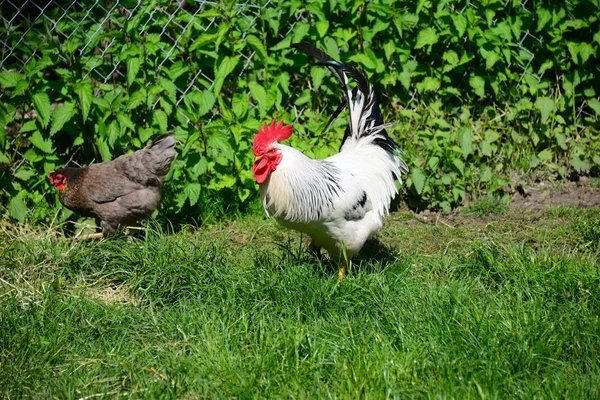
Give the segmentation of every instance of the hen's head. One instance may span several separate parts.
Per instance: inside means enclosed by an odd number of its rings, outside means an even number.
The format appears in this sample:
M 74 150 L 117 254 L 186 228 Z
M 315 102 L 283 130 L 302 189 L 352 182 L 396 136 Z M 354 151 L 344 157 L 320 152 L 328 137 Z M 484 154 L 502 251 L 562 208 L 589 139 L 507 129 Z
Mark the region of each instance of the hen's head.
M 64 175 L 56 171 L 51 171 L 48 177 L 52 185 L 53 185 L 60 191 L 61 191 L 66 187 L 67 181 L 67 177 Z
M 283 120 L 276 124 L 275 118 L 269 126 L 266 122 L 263 128 L 258 130 L 258 134 L 254 136 L 253 148 L 255 156 L 255 161 L 253 167 L 253 171 L 256 181 L 260 184 L 264 182 L 272 171 L 275 171 L 282 158 L 281 150 L 276 147 L 276 142 L 284 140 L 290 137 L 292 133 L 292 125 L 283 126 Z

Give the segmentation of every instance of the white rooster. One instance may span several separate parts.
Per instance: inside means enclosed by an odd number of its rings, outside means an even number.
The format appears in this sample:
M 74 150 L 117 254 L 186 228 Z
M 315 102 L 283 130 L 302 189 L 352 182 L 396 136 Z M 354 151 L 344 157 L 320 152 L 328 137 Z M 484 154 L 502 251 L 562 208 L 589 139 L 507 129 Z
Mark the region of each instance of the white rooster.
M 350 119 L 338 154 L 322 160 L 313 160 L 294 148 L 278 143 L 290 137 L 293 128 L 274 121 L 269 126 L 267 122 L 254 138 L 253 149 L 256 157 L 253 167 L 254 176 L 260 187 L 260 194 L 265 211 L 282 225 L 307 234 L 312 238 L 311 247 L 317 251 L 321 248 L 326 249 L 331 259 L 341 261 L 337 280 L 342 280 L 346 271 L 347 262 L 362 248 L 365 242 L 381 229 L 384 215 L 388 213 L 391 200 L 397 193 L 395 179 L 401 182 L 401 176 L 409 171 L 401 157 L 402 153 L 397 145 L 388 135 L 385 129 L 391 124 L 384 124 L 376 95 L 364 76 L 356 68 L 337 61 L 310 45 L 296 43 L 295 48 L 315 57 L 321 65 L 328 66 L 344 87 Z M 358 83 L 354 89 L 350 89 L 348 79 L 349 75 Z M 341 111 L 342 107 L 337 110 L 332 119 Z

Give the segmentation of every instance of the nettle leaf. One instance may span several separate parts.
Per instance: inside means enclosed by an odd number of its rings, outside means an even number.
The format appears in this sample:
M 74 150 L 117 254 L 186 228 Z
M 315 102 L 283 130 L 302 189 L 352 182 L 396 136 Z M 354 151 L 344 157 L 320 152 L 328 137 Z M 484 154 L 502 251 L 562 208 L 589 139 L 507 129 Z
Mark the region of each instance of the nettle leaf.
M 457 53 L 453 50 L 445 51 L 442 57 L 447 63 L 453 66 L 457 65 L 459 61 L 459 58 Z
M 257 103 L 257 106 L 259 110 L 260 115 L 262 116 L 266 113 L 267 105 L 267 94 L 265 90 L 261 85 L 253 81 L 248 84 L 252 96 Z
M 288 35 L 282 40 L 274 46 L 269 49 L 273 51 L 275 52 L 288 48 L 289 48 L 292 41 L 292 37 Z
M 552 16 L 550 12 L 546 9 L 541 7 L 536 7 L 537 19 L 537 25 L 536 32 L 538 32 L 542 30 L 546 24 L 547 23 L 551 20 Z
M 251 193 L 250 189 L 245 187 L 238 187 L 238 196 L 240 200 L 240 201 L 244 202 L 249 196 Z
M 139 128 L 137 131 L 139 139 L 142 143 L 145 143 L 154 134 L 154 130 L 150 127 L 146 128 Z
M 428 45 L 432 45 L 437 43 L 439 37 L 436 31 L 433 28 L 429 27 L 420 31 L 417 37 L 417 41 L 415 49 L 418 49 Z
M 233 97 L 232 102 L 232 109 L 235 115 L 240 118 L 244 116 L 246 113 L 248 109 L 249 99 L 248 101 L 248 96 L 244 94 L 237 94 Z
M 339 48 L 336 42 L 333 38 L 329 37 L 326 37 L 323 41 L 325 46 L 326 52 L 329 55 L 333 58 L 337 60 L 341 59 L 340 58 Z
M 192 176 L 195 178 L 203 174 L 207 171 L 208 167 L 208 162 L 206 158 L 202 157 L 199 161 L 194 164 L 194 165 L 191 169 Z
M 175 80 L 186 72 L 190 70 L 189 66 L 184 63 L 184 62 L 180 60 L 173 63 L 173 65 L 168 69 L 166 69 L 168 75 L 171 80 L 175 81 Z
M 128 85 L 131 85 L 134 81 L 140 69 L 141 65 L 141 59 L 138 57 L 130 57 L 132 58 L 128 58 L 126 63 L 127 67 L 127 81 Z
M 588 43 L 583 42 L 579 44 L 579 53 L 581 60 L 582 64 L 583 63 L 587 62 L 589 58 L 594 52 L 594 47 Z
M 574 60 L 575 64 L 580 65 L 579 58 L 578 60 L 579 48 L 579 44 L 575 42 L 567 42 L 567 47 L 570 53 L 573 60 Z
M 573 156 L 570 160 L 571 166 L 578 172 L 587 172 L 591 169 L 591 165 L 588 161 L 583 160 L 577 155 L 578 156 Z
M 326 34 L 329 28 L 329 22 L 325 20 L 323 21 L 317 21 L 316 26 L 317 31 L 319 35 L 319 37 L 324 37 Z
M 388 41 L 384 43 L 383 47 L 385 54 L 387 60 L 390 60 L 396 50 L 395 42 L 392 40 L 388 40 Z
M 463 127 L 458 130 L 457 135 L 459 145 L 463 153 L 463 157 L 466 159 L 469 155 L 473 153 L 473 145 L 472 141 L 473 131 L 470 127 Z
M 588 99 L 588 105 L 593 109 L 596 114 L 600 116 L 600 101 L 594 98 L 590 98 L 592 99 Z
M 419 169 L 417 168 L 413 168 L 411 172 L 411 180 L 415 189 L 419 195 L 420 194 L 421 194 L 423 190 L 425 184 L 426 178 L 425 174 Z
M 205 90 L 200 95 L 195 98 L 196 101 L 199 106 L 198 112 L 198 116 L 202 116 L 206 114 L 212 110 L 214 106 L 216 99 L 214 95 L 211 91 Z
M 417 85 L 418 87 L 422 88 L 422 92 L 436 91 L 440 86 L 441 84 L 440 80 L 434 77 L 425 77 L 421 83 Z
M 26 204 L 20 193 L 19 195 L 13 197 L 8 204 L 8 211 L 10 216 L 15 219 L 21 223 L 23 223 L 25 220 L 29 211 L 29 209 Z
M 452 158 L 452 163 L 456 168 L 463 177 L 464 175 L 464 164 L 461 159 L 455 158 L 453 160 Z
M 546 123 L 549 117 L 554 110 L 555 105 L 553 100 L 548 97 L 538 97 L 534 105 L 540 111 L 541 115 L 541 122 Z
M 68 102 L 65 102 L 54 110 L 51 127 L 50 134 L 51 136 L 62 129 L 65 123 L 69 121 L 76 113 L 76 110 L 73 104 Z
M 38 129 L 37 122 L 34 120 L 29 120 L 23 124 L 19 130 L 20 133 L 24 133 L 33 131 L 37 129 Z M 5 125 L 9 123 L 4 123 Z
M 240 56 L 230 57 L 226 56 L 216 68 L 214 84 L 213 85 L 213 92 L 215 95 L 219 95 L 224 82 L 226 77 L 233 71 L 239 62 Z
M 463 37 L 467 27 L 467 19 L 461 14 L 457 14 L 451 16 L 453 24 L 457 31 L 459 37 Z
M 542 160 L 543 161 L 548 161 L 552 159 L 553 157 L 553 153 L 551 149 L 546 149 L 537 154 L 538 159 Z
M 366 54 L 357 54 L 350 57 L 349 59 L 352 61 L 356 62 L 365 66 L 366 68 L 371 69 L 375 69 L 377 65 Z
M 127 128 L 131 130 L 133 132 L 135 132 L 136 128 L 134 124 L 128 115 L 122 112 L 118 112 L 116 116 L 122 131 L 124 131 L 126 127 Z
M 411 78 L 411 73 L 408 71 L 404 71 L 399 74 L 398 75 L 398 79 L 403 86 L 406 90 L 409 90 L 410 86 Z
M 43 92 L 39 92 L 33 95 L 33 100 L 35 109 L 38 115 L 43 127 L 46 128 L 50 120 L 51 114 L 51 105 L 50 100 L 47 94 Z
M 189 201 L 191 206 L 195 205 L 198 201 L 200 196 L 201 190 L 201 186 L 198 182 L 194 182 L 189 184 L 184 188 L 184 192 L 186 196 Z
M 263 62 L 268 58 L 267 50 L 263 43 L 262 43 L 260 39 L 253 35 L 249 35 L 246 37 L 246 41 L 252 48 Z
M 478 76 L 470 76 L 472 77 L 468 80 L 470 85 L 473 89 L 475 93 L 476 94 L 480 97 L 484 97 L 485 95 L 485 81 L 482 77 Z
M 233 187 L 236 183 L 237 181 L 235 177 L 231 175 L 222 175 L 217 179 L 213 178 L 209 184 L 207 188 L 215 190 L 220 190 L 224 188 L 229 188 Z
M 310 25 L 308 23 L 300 21 L 301 22 L 296 23 L 293 30 L 292 37 L 292 41 L 293 43 L 297 43 L 301 42 L 308 33 L 310 29 Z
M 13 105 L 7 104 L 0 104 L 0 126 L 3 127 L 14 121 L 16 117 L 16 109 Z M 1 136 L 4 133 L 0 133 Z
M 168 120 L 167 116 L 163 110 L 157 109 L 158 110 L 154 110 L 152 115 L 153 120 L 153 124 L 158 125 L 160 133 L 164 133 L 167 131 L 168 121 Z
M 41 150 L 46 153 L 52 153 L 52 143 L 49 138 L 47 139 L 43 138 L 40 132 L 41 131 L 35 131 L 29 138 L 30 142 L 37 148 Z
M 320 66 L 316 67 L 311 67 L 311 69 L 310 73 L 313 84 L 313 90 L 317 90 L 321 84 L 325 75 L 325 68 L 324 68 Z
M 165 78 L 159 78 L 159 83 L 161 87 L 167 94 L 169 99 L 174 103 L 176 102 L 176 98 L 177 88 L 175 84 L 170 80 Z
M 141 87 L 141 88 L 137 90 L 132 93 L 131 94 L 128 101 L 125 107 L 129 110 L 136 108 L 142 104 L 144 104 L 146 100 L 146 92 L 145 88 Z
M 24 76 L 17 72 L 3 72 L 1 73 L 0 74 L 0 85 L 5 88 L 9 88 L 16 87 L 19 82 L 23 80 L 24 80 Z
M 84 123 L 87 119 L 93 99 L 93 87 L 90 81 L 84 81 L 79 83 L 75 87 L 75 91 L 79 98 L 79 102 L 82 110 L 83 121 Z
M 490 167 L 486 165 L 485 165 L 481 167 L 480 168 L 480 177 L 481 181 L 485 182 L 489 182 L 492 178 L 493 177 L 493 173 Z
M 114 145 L 117 140 L 120 136 L 120 128 L 119 124 L 116 120 L 112 120 L 108 127 L 108 144 L 110 147 L 114 147 Z
M 222 155 L 229 160 L 233 160 L 234 151 L 230 142 L 230 137 L 225 133 L 221 131 L 213 131 L 208 137 L 207 142 L 208 146 L 218 151 Z
M 501 57 L 499 53 L 495 51 L 485 51 L 482 47 L 481 52 L 481 54 L 484 58 L 486 61 L 486 69 L 492 69 L 496 62 L 501 59 Z
M 199 48 L 200 48 L 208 44 L 214 44 L 216 39 L 218 35 L 217 33 L 203 33 L 190 45 L 188 51 L 193 52 Z
M 97 136 L 95 141 L 97 148 L 103 162 L 109 161 L 112 159 L 112 155 L 109 147 L 107 143 L 102 138 L 98 137 Z

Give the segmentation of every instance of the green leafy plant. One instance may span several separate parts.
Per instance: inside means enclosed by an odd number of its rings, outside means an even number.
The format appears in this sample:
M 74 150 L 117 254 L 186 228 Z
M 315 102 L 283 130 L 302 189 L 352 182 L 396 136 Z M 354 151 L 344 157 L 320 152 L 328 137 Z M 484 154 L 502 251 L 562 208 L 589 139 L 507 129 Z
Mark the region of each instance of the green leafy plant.
M 462 205 L 468 197 L 497 196 L 515 171 L 563 179 L 574 173 L 597 175 L 600 171 L 600 61 L 599 7 L 596 1 L 581 0 L 552 4 L 491 0 L 474 7 L 470 2 L 433 2 L 289 0 L 240 4 L 224 0 L 214 3 L 151 1 L 114 3 L 110 12 L 89 0 L 84 0 L 67 9 L 47 8 L 42 19 L 26 4 L 6 29 L 5 39 L 13 53 L 5 51 L 0 80 L 0 200 L 10 218 L 35 222 L 62 221 L 71 214 L 57 211 L 57 197 L 46 181 L 46 173 L 65 164 L 99 162 L 142 147 L 160 133 L 175 131 L 179 153 L 166 184 L 160 214 L 177 223 L 203 218 L 204 211 L 217 215 L 254 209 L 258 191 L 251 174 L 253 135 L 261 124 L 276 117 L 294 125 L 295 134 L 288 142 L 311 157 L 323 158 L 336 152 L 345 128 L 344 113 L 324 135 L 319 133 L 339 102 L 340 90 L 332 75 L 288 46 L 303 41 L 313 43 L 334 57 L 360 66 L 379 93 L 386 121 L 400 121 L 390 132 L 403 147 L 411 170 L 402 193 L 410 207 L 449 209 Z

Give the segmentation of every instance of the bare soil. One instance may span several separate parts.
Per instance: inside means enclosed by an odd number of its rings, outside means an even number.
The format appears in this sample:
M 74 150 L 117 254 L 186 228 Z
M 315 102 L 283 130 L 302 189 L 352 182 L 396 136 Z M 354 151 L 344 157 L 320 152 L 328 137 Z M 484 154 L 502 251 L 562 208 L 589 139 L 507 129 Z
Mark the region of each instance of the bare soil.
M 541 218 L 549 207 L 573 207 L 577 208 L 600 207 L 600 180 L 586 177 L 578 177 L 577 180 L 562 182 L 551 182 L 547 181 L 524 183 L 524 181 L 515 179 L 516 183 L 505 189 L 506 193 L 511 195 L 512 199 L 508 206 L 510 218 L 520 220 L 533 220 Z M 423 223 L 453 227 L 461 225 L 468 225 L 477 226 L 501 219 L 507 219 L 508 215 L 499 215 L 479 216 L 471 214 L 466 214 L 459 208 L 450 213 L 432 212 L 425 210 L 419 213 L 411 212 L 411 218 L 404 220 L 408 224 L 418 224 Z
M 600 206 L 600 185 L 598 181 L 587 177 L 580 177 L 575 181 L 568 181 L 563 183 L 557 184 L 546 182 L 541 182 L 523 187 L 519 186 L 514 187 L 513 199 L 509 206 L 509 210 L 532 209 L 545 209 L 550 206 L 559 206 L 585 208 L 588 207 Z

